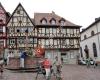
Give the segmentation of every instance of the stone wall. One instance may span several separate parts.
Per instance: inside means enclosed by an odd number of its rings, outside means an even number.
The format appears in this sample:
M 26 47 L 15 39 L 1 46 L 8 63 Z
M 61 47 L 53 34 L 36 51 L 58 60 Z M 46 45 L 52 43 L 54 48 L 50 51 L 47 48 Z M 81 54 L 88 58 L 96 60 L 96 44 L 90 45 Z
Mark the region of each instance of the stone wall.
M 12 57 L 14 58 L 9 58 L 9 63 L 7 67 L 11 69 L 16 69 L 20 68 L 20 58 L 18 57 Z M 26 57 L 25 60 L 25 68 L 35 68 L 36 66 L 36 62 L 37 62 L 36 58 L 28 57 Z

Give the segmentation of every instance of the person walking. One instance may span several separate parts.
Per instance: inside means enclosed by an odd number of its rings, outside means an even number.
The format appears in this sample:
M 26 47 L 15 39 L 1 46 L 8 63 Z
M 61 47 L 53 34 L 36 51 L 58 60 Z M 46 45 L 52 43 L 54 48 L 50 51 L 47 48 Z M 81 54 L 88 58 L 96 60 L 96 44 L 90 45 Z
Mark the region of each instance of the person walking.
M 89 68 L 91 64 L 90 63 L 90 59 L 88 59 L 90 58 L 86 59 L 86 64 L 87 68 Z
M 95 69 L 97 65 L 96 61 L 96 58 L 94 58 L 93 61 L 93 66 Z
M 46 80 L 50 80 L 51 68 L 51 62 L 48 58 L 44 58 L 46 59 L 43 61 L 43 66 L 46 72 Z
M 62 65 L 61 67 L 61 61 L 59 61 L 57 56 L 56 55 L 55 60 L 53 63 L 53 67 L 52 65 L 53 69 L 53 73 L 55 77 L 56 75 L 56 78 L 59 78 L 56 80 L 60 80 L 61 76 L 61 69 Z

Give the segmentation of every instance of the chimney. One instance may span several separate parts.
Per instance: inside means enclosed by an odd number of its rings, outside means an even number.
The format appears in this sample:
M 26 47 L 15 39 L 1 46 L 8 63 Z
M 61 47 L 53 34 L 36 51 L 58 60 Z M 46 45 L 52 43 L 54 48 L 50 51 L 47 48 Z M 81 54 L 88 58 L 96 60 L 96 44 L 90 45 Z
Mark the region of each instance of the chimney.
M 100 20 L 100 17 L 96 18 L 95 17 L 95 21 L 96 21 Z
M 84 28 L 81 30 L 84 31 L 86 29 Z
M 55 14 L 54 10 L 53 12 L 52 10 L 52 14 Z

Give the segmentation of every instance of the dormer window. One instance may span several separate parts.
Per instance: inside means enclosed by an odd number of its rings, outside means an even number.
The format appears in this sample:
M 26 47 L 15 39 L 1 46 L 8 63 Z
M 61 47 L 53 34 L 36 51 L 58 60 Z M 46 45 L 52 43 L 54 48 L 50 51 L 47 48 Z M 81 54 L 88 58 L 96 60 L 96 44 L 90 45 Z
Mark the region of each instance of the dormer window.
M 61 26 L 64 26 L 65 24 L 65 19 L 63 18 L 62 17 L 59 21 Z
M 44 17 L 40 22 L 43 24 L 47 24 L 47 21 Z
M 51 24 L 54 25 L 56 24 L 56 21 L 53 17 L 50 21 Z
M 65 21 L 61 21 L 61 26 L 64 26 L 65 25 Z

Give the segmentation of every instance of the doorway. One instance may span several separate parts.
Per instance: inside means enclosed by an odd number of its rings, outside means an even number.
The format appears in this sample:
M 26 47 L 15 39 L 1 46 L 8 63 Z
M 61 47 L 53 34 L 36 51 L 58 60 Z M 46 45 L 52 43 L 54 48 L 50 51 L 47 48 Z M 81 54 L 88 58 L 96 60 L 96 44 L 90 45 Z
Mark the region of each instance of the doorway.
M 69 62 L 68 53 L 61 53 L 61 59 L 63 64 L 69 64 Z

